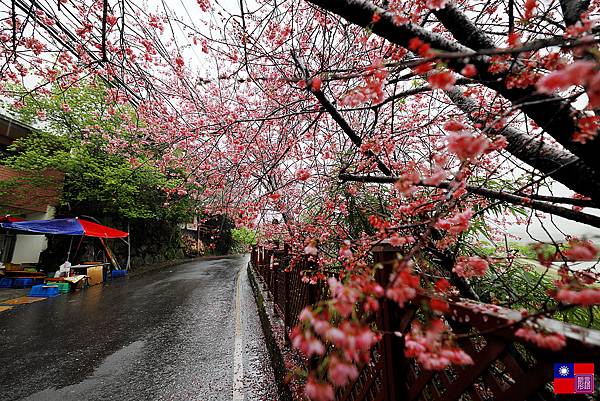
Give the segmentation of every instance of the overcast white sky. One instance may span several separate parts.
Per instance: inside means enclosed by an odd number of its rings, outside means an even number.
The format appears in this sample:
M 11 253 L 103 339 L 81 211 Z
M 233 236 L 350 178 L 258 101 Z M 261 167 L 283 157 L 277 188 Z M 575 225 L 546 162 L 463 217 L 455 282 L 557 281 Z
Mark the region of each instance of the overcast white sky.
M 546 242 L 550 240 L 548 233 L 551 235 L 554 240 L 560 240 L 565 238 L 561 231 L 573 236 L 583 237 L 600 242 L 600 229 L 595 228 L 587 225 L 571 221 L 561 217 L 553 216 L 551 220 L 547 214 L 546 218 L 542 220 L 543 227 L 539 220 L 534 217 L 531 224 L 528 229 L 523 225 L 508 225 L 507 233 L 520 237 L 524 242 L 528 242 L 532 241 L 531 236 L 538 240 Z M 554 196 L 565 196 L 569 197 L 574 193 L 563 185 L 558 183 L 553 183 L 552 190 Z M 595 215 L 600 216 L 600 210 L 596 209 L 586 208 L 584 212 Z M 541 192 L 539 194 L 550 194 Z M 548 231 L 547 234 L 544 228 Z

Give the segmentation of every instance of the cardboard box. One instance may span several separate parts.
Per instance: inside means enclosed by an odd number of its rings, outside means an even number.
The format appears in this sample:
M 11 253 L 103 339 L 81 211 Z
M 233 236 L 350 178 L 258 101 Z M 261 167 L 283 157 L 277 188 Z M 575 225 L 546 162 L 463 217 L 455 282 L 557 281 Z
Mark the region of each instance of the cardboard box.
M 89 285 L 91 286 L 102 283 L 103 281 L 103 266 L 91 266 L 87 268 L 87 272 L 86 275 L 89 276 Z
M 5 262 L 5 267 L 6 271 L 20 271 L 22 268 L 20 264 L 6 263 Z

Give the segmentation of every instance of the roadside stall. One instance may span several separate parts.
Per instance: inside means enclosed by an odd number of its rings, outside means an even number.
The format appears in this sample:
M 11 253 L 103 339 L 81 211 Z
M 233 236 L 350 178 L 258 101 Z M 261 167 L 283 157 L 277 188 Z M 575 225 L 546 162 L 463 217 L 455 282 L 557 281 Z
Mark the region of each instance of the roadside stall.
M 56 283 L 65 292 L 77 287 L 99 284 L 104 281 L 104 269 L 112 267 L 112 272 L 116 272 L 115 276 L 124 274 L 129 267 L 130 256 L 128 254 L 126 269 L 121 269 L 105 241 L 107 239 L 120 239 L 126 243 L 129 251 L 128 233 L 80 218 L 65 218 L 61 219 L 24 221 L 6 221 L 0 223 L 1 228 L 14 231 L 20 234 L 45 235 L 62 235 L 71 236 L 70 244 L 65 263 L 59 267 L 54 277 L 48 277 L 43 273 L 21 270 L 11 270 L 6 272 L 5 286 L 10 279 L 13 286 L 17 279 L 29 279 L 23 282 L 27 286 L 38 284 L 41 279 L 48 283 Z M 100 242 L 110 263 L 98 262 L 94 261 L 71 265 L 70 261 L 73 240 L 79 236 L 74 255 L 76 255 L 85 237 L 97 238 Z

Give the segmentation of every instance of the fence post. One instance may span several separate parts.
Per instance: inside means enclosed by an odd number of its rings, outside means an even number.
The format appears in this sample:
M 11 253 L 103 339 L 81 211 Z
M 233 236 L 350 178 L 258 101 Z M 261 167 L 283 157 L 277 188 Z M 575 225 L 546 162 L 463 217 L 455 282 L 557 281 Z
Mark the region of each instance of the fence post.
M 257 254 L 256 256 L 257 260 L 257 264 L 256 265 L 259 276 L 263 277 L 262 276 L 262 255 L 261 257 L 262 251 L 262 246 L 257 246 Z
M 254 269 L 258 269 L 258 265 L 257 260 L 258 253 L 257 246 L 255 245 L 253 245 L 251 249 L 251 264 Z
M 291 298 L 289 293 L 290 289 L 289 280 L 290 272 L 285 270 L 289 267 L 290 257 L 289 259 L 290 248 L 288 244 L 284 242 L 283 246 L 280 263 L 280 269 L 283 276 L 283 311 L 282 309 L 284 324 L 284 329 L 285 333 L 284 337 L 285 341 L 289 344 L 288 334 L 290 326 L 290 302 Z
M 265 254 L 266 252 L 264 246 L 261 246 L 260 251 L 260 274 L 264 282 L 266 283 L 266 279 L 265 262 Z
M 404 339 L 390 334 L 385 334 L 381 342 L 381 356 L 383 359 L 383 379 L 384 401 L 393 401 L 406 399 L 406 388 L 402 385 L 405 381 L 406 371 L 406 365 L 404 357 Z M 396 261 L 396 251 L 388 245 L 378 245 L 373 250 L 374 259 L 375 263 L 379 263 L 384 267 L 376 272 L 376 276 L 377 282 L 385 288 L 388 285 L 390 276 L 394 268 Z M 384 298 L 381 302 L 380 309 L 377 319 L 378 326 L 383 332 L 390 333 L 398 331 L 400 327 L 401 315 L 401 310 L 397 303 L 391 300 Z
M 273 286 L 274 278 L 275 273 L 273 269 L 274 259 L 274 250 L 270 248 L 269 252 L 269 256 L 267 262 L 267 268 L 269 276 L 268 285 L 269 285 L 269 289 L 274 302 L 274 290 Z
M 277 270 L 274 263 L 273 265 L 272 274 L 272 282 L 273 280 L 272 290 L 274 302 L 274 306 L 279 304 L 279 295 L 280 297 L 278 286 L 279 276 L 280 272 L 279 274 L 278 268 Z

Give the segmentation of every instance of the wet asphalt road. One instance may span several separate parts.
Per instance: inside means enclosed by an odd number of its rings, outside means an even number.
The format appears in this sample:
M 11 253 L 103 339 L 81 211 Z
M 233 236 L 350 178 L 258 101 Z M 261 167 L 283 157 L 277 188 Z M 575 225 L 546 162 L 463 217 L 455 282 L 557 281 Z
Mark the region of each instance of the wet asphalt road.
M 198 261 L 135 278 L 116 279 L 104 286 L 96 286 L 73 294 L 63 295 L 0 313 L 0 400 L 79 400 L 245 400 L 276 400 L 275 387 L 253 297 L 246 275 L 247 257 L 233 257 L 214 260 Z M 237 383 L 234 387 L 234 365 Z

